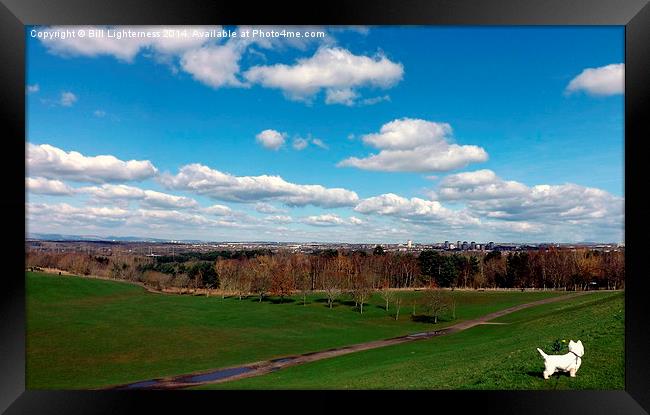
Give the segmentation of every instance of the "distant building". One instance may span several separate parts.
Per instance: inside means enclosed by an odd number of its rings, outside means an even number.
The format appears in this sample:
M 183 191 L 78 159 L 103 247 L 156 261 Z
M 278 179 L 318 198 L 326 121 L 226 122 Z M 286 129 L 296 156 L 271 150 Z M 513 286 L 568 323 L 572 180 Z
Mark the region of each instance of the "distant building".
M 412 240 L 408 240 L 407 243 L 407 248 L 410 249 L 412 248 Z
M 470 244 L 470 249 L 472 250 L 476 249 L 476 245 L 475 241 L 471 241 Z
M 495 246 L 494 242 L 491 241 L 486 244 L 486 249 L 489 250 L 493 250 L 494 248 L 494 244 Z
M 444 249 L 449 249 L 450 244 L 449 241 L 445 241 L 444 244 Z
M 462 244 L 462 250 L 468 250 L 469 248 L 469 243 L 466 241 L 465 240 Z

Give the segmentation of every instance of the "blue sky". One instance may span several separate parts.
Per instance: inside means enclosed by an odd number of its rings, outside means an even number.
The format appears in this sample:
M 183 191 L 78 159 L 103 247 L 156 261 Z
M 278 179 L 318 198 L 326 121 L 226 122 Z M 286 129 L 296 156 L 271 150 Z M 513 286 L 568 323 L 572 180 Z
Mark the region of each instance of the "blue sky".
M 451 27 L 285 28 L 296 31 L 324 31 L 324 39 L 253 38 L 198 39 L 189 27 L 187 39 L 35 38 L 27 28 L 27 216 L 29 232 L 148 236 L 175 239 L 381 242 L 465 240 L 488 241 L 623 241 L 624 104 L 623 99 L 624 28 L 620 27 L 467 28 Z M 64 28 L 40 28 L 38 33 L 60 33 Z M 141 32 L 161 32 L 162 28 L 131 28 Z M 113 156 L 110 160 L 94 158 L 101 155 Z M 241 33 L 247 28 L 229 27 Z

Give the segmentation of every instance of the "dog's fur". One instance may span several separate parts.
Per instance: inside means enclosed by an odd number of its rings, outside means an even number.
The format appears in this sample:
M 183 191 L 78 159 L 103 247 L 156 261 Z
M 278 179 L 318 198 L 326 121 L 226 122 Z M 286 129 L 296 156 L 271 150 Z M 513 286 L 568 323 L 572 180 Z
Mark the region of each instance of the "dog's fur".
M 576 343 L 571 339 L 568 346 L 569 350 L 569 353 L 562 355 L 548 355 L 538 347 L 537 350 L 545 360 L 545 369 L 543 373 L 544 379 L 547 379 L 553 374 L 558 371 L 569 372 L 571 377 L 575 377 L 578 370 L 582 362 L 582 357 L 584 354 L 584 348 L 582 343 L 579 339 Z

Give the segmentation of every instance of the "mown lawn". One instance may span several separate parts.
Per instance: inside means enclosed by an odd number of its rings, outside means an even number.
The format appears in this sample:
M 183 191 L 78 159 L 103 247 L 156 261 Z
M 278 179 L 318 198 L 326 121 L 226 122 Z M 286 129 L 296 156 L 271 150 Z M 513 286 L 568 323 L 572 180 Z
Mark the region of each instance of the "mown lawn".
M 453 335 L 366 351 L 292 367 L 259 377 L 220 384 L 204 385 L 201 389 L 407 389 L 624 389 L 624 296 L 622 292 L 598 292 L 564 301 L 526 309 L 494 320 L 504 325 L 481 325 Z M 585 346 L 585 356 L 576 378 L 558 374 L 547 380 L 542 379 L 543 361 L 536 350 L 539 346 L 549 354 L 555 339 L 582 340 Z
M 420 292 L 401 293 L 404 299 L 399 321 L 394 320 L 394 310 L 385 311 L 380 296 L 373 297 L 361 316 L 344 298 L 330 311 L 320 295 L 309 296 L 306 307 L 297 298 L 278 305 L 273 299 L 259 303 L 253 298 L 246 299 L 168 295 L 152 293 L 132 284 L 79 277 L 50 275 L 28 272 L 27 280 L 27 389 L 79 389 L 94 388 L 235 365 L 300 353 L 309 352 L 438 328 L 514 305 L 563 294 L 547 292 L 453 292 L 456 299 L 456 321 L 447 314 L 437 326 L 411 320 L 412 302 L 420 299 Z M 416 304 L 416 314 L 422 311 Z

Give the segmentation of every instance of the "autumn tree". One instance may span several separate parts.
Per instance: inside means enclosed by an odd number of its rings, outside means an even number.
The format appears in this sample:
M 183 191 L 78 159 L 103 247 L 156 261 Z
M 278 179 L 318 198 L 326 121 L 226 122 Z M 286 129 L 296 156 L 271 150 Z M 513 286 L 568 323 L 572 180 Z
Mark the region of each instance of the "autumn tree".
M 239 261 L 232 259 L 218 259 L 215 263 L 214 267 L 220 281 L 222 297 L 223 299 L 228 291 L 236 291 L 237 283 Z
M 269 293 L 272 283 L 272 275 L 273 271 L 276 266 L 276 261 L 273 257 L 264 255 L 253 258 L 250 262 L 250 267 L 252 272 L 251 287 L 251 291 L 257 295 L 260 303 L 265 296 Z
M 272 262 L 270 270 L 271 282 L 270 290 L 272 294 L 280 297 L 280 303 L 282 303 L 285 296 L 289 296 L 293 291 L 295 287 L 294 284 L 294 280 L 291 269 L 292 263 L 288 255 L 283 255 L 278 257 Z
M 312 287 L 312 283 L 310 266 L 311 264 L 307 257 L 303 254 L 296 254 L 291 256 L 290 265 L 290 272 L 294 282 L 294 286 L 298 289 L 303 300 L 303 306 L 306 306 L 306 296 Z

